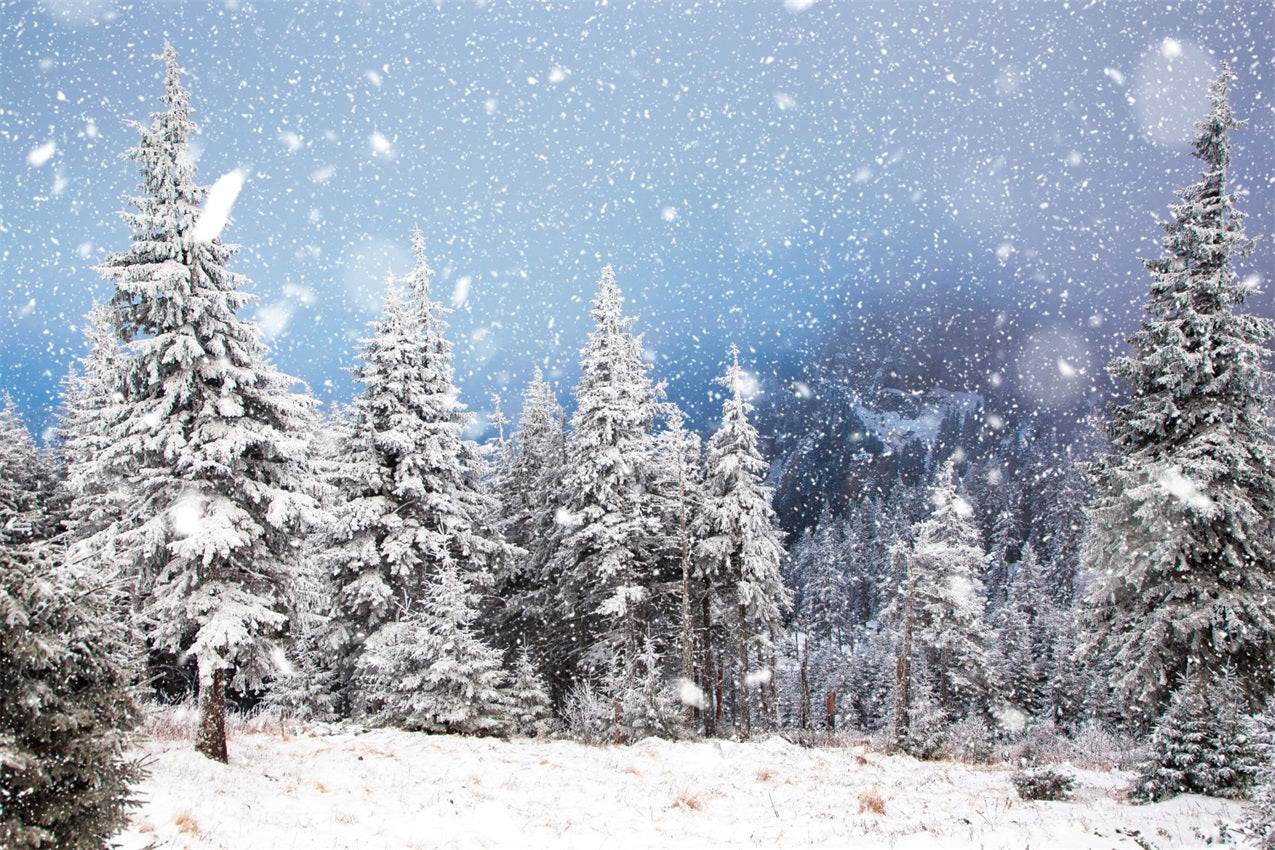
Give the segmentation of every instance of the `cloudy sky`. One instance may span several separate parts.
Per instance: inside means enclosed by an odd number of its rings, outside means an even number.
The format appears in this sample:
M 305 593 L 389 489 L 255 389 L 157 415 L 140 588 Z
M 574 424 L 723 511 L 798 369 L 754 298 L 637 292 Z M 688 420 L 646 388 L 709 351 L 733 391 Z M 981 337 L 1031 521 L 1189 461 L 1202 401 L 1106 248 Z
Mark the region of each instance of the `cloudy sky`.
M 425 231 L 440 297 L 449 303 L 463 401 L 481 414 L 494 390 L 516 399 L 537 362 L 569 392 L 600 266 L 611 262 L 670 395 L 698 409 L 734 340 L 761 376 L 797 369 L 837 326 L 886 327 L 901 345 L 946 346 L 965 367 L 943 377 L 973 390 L 1003 378 L 1043 386 L 1046 398 L 1087 386 L 1119 340 L 1134 330 L 1148 280 L 1137 259 L 1158 253 L 1156 221 L 1197 170 L 1185 141 L 1206 106 L 1206 83 L 1227 60 L 1239 74 L 1231 100 L 1250 124 L 1234 136 L 1233 186 L 1245 190 L 1249 234 L 1275 233 L 1275 12 L 1266 0 L 1166 3 L 765 0 L 609 3 L 155 2 L 0 2 L 0 381 L 38 429 L 81 345 L 78 327 L 91 302 L 110 293 L 92 267 L 129 238 L 119 214 L 137 174 L 120 156 L 158 105 L 163 40 L 177 47 L 197 114 L 200 177 L 207 183 L 239 168 L 247 177 L 225 238 L 244 246 L 232 267 L 249 278 L 258 319 L 283 369 L 303 379 L 324 400 L 347 400 L 354 390 L 346 373 L 389 274 L 408 270 L 411 227 Z M 1239 270 L 1270 287 L 1275 265 L 1270 236 Z M 1252 303 L 1268 316 L 1275 301 L 1267 292 Z M 1053 374 L 1060 357 L 1076 374 Z

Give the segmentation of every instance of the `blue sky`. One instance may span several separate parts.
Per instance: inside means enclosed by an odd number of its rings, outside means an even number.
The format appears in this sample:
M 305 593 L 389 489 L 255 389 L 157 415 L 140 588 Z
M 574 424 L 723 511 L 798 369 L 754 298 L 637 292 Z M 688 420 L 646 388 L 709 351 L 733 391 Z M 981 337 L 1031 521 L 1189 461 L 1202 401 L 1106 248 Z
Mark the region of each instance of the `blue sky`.
M 1269 2 L 1182 3 L 767 2 L 513 3 L 48 2 L 0 2 L 0 382 L 37 428 L 46 425 L 60 379 L 81 348 L 78 325 L 92 300 L 110 292 L 92 266 L 129 239 L 118 213 L 136 178 L 120 155 L 158 104 L 162 40 L 177 47 L 201 127 L 199 173 L 206 183 L 238 167 L 248 175 L 225 238 L 244 246 L 232 267 L 247 276 L 278 364 L 328 401 L 351 397 L 347 368 L 376 309 L 386 271 L 407 271 L 410 228 L 422 227 L 451 317 L 462 400 L 481 414 L 492 390 L 517 399 L 535 362 L 545 366 L 565 401 L 588 326 L 587 307 L 602 264 L 612 263 L 670 394 L 699 412 L 734 340 L 760 374 L 789 370 L 818 350 L 828 327 L 919 317 L 917 327 L 899 327 L 901 344 L 942 344 L 948 331 L 968 389 L 1070 358 L 1085 383 L 1135 325 L 1148 282 L 1137 257 L 1153 255 L 1172 191 L 1196 178 L 1185 135 L 1205 106 L 1205 84 L 1226 59 L 1239 74 L 1232 102 L 1251 123 L 1235 136 L 1233 184 L 1245 190 L 1249 233 L 1275 233 L 1274 13 Z M 1240 269 L 1270 285 L 1275 269 L 1270 237 Z M 1266 292 L 1252 306 L 1269 316 L 1274 302 Z

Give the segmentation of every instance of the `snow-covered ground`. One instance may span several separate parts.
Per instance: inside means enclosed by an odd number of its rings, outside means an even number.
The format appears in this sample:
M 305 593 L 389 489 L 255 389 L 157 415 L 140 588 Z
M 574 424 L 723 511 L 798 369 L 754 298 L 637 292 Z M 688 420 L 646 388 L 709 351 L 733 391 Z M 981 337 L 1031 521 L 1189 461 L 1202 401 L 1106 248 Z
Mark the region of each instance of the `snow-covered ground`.
M 1150 806 L 1131 806 L 1122 800 L 1127 774 L 1076 769 L 1076 795 L 1071 802 L 1023 802 L 1010 783 L 1011 768 L 925 762 L 855 748 L 807 749 L 777 737 L 753 743 L 645 741 L 631 746 L 592 747 L 566 741 L 501 740 L 422 735 L 390 730 L 354 731 L 267 721 L 239 728 L 232 736 L 230 765 L 215 764 L 194 752 L 184 734 L 190 722 L 178 718 L 139 748 L 149 756 L 151 775 L 140 790 L 144 802 L 118 841 L 125 848 L 303 848 L 705 848 L 709 847 L 960 848 L 1161 848 L 1214 846 L 1241 818 L 1240 804 L 1189 796 Z

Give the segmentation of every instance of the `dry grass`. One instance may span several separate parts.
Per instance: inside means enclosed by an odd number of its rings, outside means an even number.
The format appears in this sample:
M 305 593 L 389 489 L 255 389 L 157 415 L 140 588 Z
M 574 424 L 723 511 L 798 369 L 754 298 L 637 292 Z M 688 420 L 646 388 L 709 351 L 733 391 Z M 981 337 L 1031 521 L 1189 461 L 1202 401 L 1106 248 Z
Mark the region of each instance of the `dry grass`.
M 877 815 L 885 815 L 885 801 L 876 789 L 870 789 L 859 794 L 858 799 L 860 813 L 866 813 L 870 812 Z
M 177 815 L 174 821 L 177 827 L 179 832 L 195 835 L 201 834 L 201 830 L 195 818 L 187 811 L 183 811 Z
M 688 811 L 698 812 L 702 810 L 702 803 L 698 795 L 685 791 L 677 797 L 669 808 L 679 808 Z
M 175 706 L 151 704 L 143 707 L 142 733 L 152 740 L 164 742 L 178 742 L 193 741 L 198 728 L 199 716 L 197 707 L 191 702 Z M 228 711 L 226 721 L 227 738 L 248 734 L 276 734 L 283 740 L 289 740 L 288 720 L 275 712 L 265 711 L 246 714 Z
M 757 781 L 762 782 L 769 782 L 775 775 L 773 771 L 769 769 L 762 769 L 757 772 L 756 777 Z

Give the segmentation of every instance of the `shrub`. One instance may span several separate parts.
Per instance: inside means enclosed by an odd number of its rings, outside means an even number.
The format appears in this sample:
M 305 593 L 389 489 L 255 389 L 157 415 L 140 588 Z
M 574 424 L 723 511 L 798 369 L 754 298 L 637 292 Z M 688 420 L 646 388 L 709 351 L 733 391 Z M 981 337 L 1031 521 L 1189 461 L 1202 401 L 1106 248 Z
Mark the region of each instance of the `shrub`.
M 1051 767 L 1044 767 L 1018 771 L 1011 776 L 1011 780 L 1021 798 L 1025 800 L 1056 801 L 1069 799 L 1074 787 L 1074 778 Z

